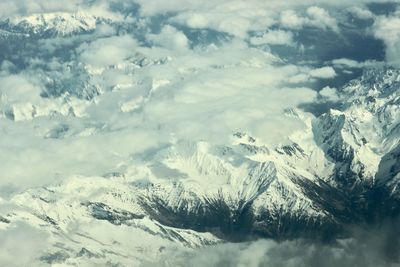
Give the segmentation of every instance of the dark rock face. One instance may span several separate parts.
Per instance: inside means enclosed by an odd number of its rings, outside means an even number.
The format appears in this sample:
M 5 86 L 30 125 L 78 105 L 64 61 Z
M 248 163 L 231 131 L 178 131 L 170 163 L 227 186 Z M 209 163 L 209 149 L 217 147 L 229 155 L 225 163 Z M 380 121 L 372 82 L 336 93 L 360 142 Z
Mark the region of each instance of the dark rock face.
M 134 219 L 141 219 L 145 216 L 131 213 L 131 212 L 115 210 L 103 203 L 87 203 L 83 205 L 85 205 L 88 207 L 93 217 L 99 220 L 104 220 L 108 221 L 113 224 L 119 225 L 127 221 Z
M 209 231 L 224 239 L 232 241 L 238 241 L 248 239 L 252 234 L 255 217 L 252 210 L 252 202 L 240 201 L 236 209 L 234 209 L 222 198 L 207 199 L 203 202 L 199 202 L 197 209 L 189 209 L 183 204 L 180 208 L 176 209 L 169 207 L 166 203 L 159 199 L 143 200 L 142 204 L 146 211 L 151 217 L 164 225 L 180 228 L 189 229 L 201 232 Z
M 3 223 L 9 224 L 11 221 L 6 218 L 2 216 L 0 216 L 0 222 Z
M 40 257 L 40 260 L 43 262 L 50 264 L 62 263 L 66 261 L 70 256 L 65 252 L 61 251 Z
M 232 209 L 231 205 L 222 198 L 216 199 L 207 199 L 204 204 L 200 204 L 195 210 L 189 210 L 184 208 L 176 209 L 170 207 L 165 203 L 159 200 L 146 201 L 145 208 L 152 218 L 165 225 L 179 228 L 190 229 L 201 232 L 209 231 L 223 239 L 231 241 L 243 241 L 259 237 L 273 238 L 277 240 L 300 238 L 308 238 L 323 241 L 329 241 L 339 237 L 344 237 L 348 235 L 349 229 L 355 225 L 362 226 L 381 223 L 388 218 L 394 218 L 400 215 L 400 200 L 390 197 L 390 189 L 386 187 L 378 187 L 370 188 L 360 185 L 352 190 L 342 191 L 321 181 L 318 185 L 298 178 L 297 183 L 303 188 L 305 194 L 318 205 L 320 209 L 326 211 L 330 217 L 311 218 L 304 214 L 281 213 L 277 215 L 266 209 L 258 214 L 254 215 L 253 203 L 244 201 L 240 202 L 236 209 Z

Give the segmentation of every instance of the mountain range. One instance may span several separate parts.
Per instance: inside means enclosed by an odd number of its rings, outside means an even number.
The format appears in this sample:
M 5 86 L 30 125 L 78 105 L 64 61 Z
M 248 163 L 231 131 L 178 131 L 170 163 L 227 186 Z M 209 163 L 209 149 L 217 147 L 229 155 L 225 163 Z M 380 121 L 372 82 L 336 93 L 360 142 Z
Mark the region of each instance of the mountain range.
M 299 108 L 285 109 L 285 117 L 299 119 L 306 127 L 298 130 L 289 137 L 289 143 L 271 147 L 246 132 L 233 132 L 227 143 L 217 144 L 202 140 L 176 140 L 141 157 L 132 158 L 125 172 L 113 172 L 98 176 L 72 176 L 57 184 L 29 189 L 14 196 L 8 201 L 9 211 L 0 215 L 0 229 L 6 229 L 13 223 L 23 222 L 46 233 L 49 239 L 49 246 L 46 253 L 40 256 L 41 262 L 50 264 L 63 263 L 81 266 L 92 264 L 133 265 L 158 258 L 173 248 L 188 249 L 230 241 L 244 241 L 259 238 L 273 238 L 279 240 L 298 238 L 316 238 L 327 241 L 340 237 L 346 237 L 351 226 L 372 224 L 400 215 L 400 70 L 390 67 L 366 69 L 361 77 L 354 79 L 338 90 L 338 104 L 317 117 Z M 57 77 L 49 81 L 48 90 L 40 96 L 49 100 L 48 106 L 36 106 L 30 103 L 3 106 L 2 116 L 12 121 L 27 120 L 42 116 L 52 116 L 55 112 L 67 116 L 79 116 L 79 107 L 95 100 L 96 96 L 105 93 L 90 83 L 91 71 L 82 66 L 79 77 L 71 72 L 70 88 L 58 87 Z M 88 15 L 58 13 L 9 19 L 0 23 L 0 37 L 7 38 L 34 36 L 62 37 L 95 31 L 99 19 Z M 69 130 L 62 127 L 48 134 L 49 138 L 61 138 Z M 141 68 L 144 60 L 139 54 L 131 66 L 113 66 L 124 68 Z M 147 59 L 146 64 L 163 64 Z

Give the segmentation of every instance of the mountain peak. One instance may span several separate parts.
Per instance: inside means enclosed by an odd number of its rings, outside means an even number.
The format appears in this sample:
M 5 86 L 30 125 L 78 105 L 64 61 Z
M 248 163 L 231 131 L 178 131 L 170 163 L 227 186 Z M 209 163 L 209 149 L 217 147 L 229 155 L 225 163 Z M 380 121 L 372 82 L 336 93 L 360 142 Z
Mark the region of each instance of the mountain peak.
M 84 12 L 69 13 L 65 12 L 52 12 L 54 13 L 34 14 L 27 16 L 19 16 L 11 18 L 7 20 L 8 27 L 12 29 L 17 29 L 18 31 L 36 35 L 49 34 L 53 36 L 65 36 L 77 33 L 86 32 L 90 32 L 96 28 L 97 18 Z
M 342 90 L 346 97 L 351 96 L 350 100 L 354 100 L 356 98 L 363 97 L 370 102 L 374 100 L 371 99 L 378 98 L 399 97 L 400 93 L 399 86 L 400 88 L 400 70 L 389 67 L 385 67 L 383 68 L 372 68 L 365 70 L 361 77 L 350 82 Z

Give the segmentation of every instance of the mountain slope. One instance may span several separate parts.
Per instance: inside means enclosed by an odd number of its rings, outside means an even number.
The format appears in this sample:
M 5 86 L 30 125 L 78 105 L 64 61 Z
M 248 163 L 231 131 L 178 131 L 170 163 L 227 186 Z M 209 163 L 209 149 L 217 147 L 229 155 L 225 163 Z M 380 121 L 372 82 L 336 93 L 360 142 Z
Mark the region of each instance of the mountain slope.
M 63 36 L 69 36 L 74 34 L 91 32 L 96 29 L 97 18 L 82 12 L 74 13 L 65 13 L 60 12 L 56 13 L 36 14 L 28 16 L 10 18 L 0 23 L 0 28 L 11 32 L 15 32 L 27 34 L 34 36 L 48 37 Z
M 234 133 L 228 145 L 217 145 L 202 141 L 178 140 L 140 158 L 132 158 L 125 170 L 102 177 L 73 177 L 58 185 L 29 190 L 12 198 L 8 203 L 11 209 L 0 214 L 0 225 L 3 229 L 23 222 L 45 231 L 49 236 L 50 246 L 40 260 L 45 263 L 83 264 L 87 262 L 104 262 L 137 265 L 146 260 L 158 258 L 169 248 L 176 246 L 185 249 L 231 240 L 245 240 L 254 236 L 271 237 L 279 239 L 316 236 L 323 239 L 329 239 L 345 234 L 346 226 L 356 223 L 361 224 L 384 219 L 384 214 L 397 215 L 399 211 L 400 155 L 400 71 L 395 69 L 369 70 L 359 79 L 352 81 L 339 91 L 342 103 L 340 110 L 332 110 L 316 118 L 295 108 L 287 112 L 286 116 L 295 116 L 303 121 L 307 127 L 289 137 L 290 143 L 271 148 L 246 133 Z

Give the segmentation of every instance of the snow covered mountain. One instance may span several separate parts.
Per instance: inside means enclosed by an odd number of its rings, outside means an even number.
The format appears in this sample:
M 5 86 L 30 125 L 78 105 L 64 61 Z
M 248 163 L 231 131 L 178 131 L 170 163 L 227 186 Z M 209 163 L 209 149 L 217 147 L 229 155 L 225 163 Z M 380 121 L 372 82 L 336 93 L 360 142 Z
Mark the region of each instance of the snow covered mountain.
M 345 232 L 346 226 L 356 223 L 367 223 L 400 213 L 400 69 L 386 68 L 367 70 L 361 78 L 351 81 L 338 92 L 342 105 L 336 110 L 332 109 L 317 118 L 299 109 L 287 109 L 286 116 L 300 118 L 307 127 L 289 136 L 290 143 L 271 148 L 246 133 L 233 133 L 229 145 L 218 145 L 203 141 L 177 140 L 140 158 L 132 158 L 121 172 L 108 174 L 101 177 L 74 176 L 56 185 L 27 190 L 8 201 L 3 200 L 8 208 L 0 210 L 0 228 L 14 227 L 22 222 L 44 231 L 49 237 L 49 245 L 39 258 L 45 264 L 63 263 L 67 265 L 111 264 L 136 265 L 159 258 L 173 248 L 187 249 L 230 240 L 245 240 L 252 237 L 273 237 L 278 239 L 317 236 L 324 239 L 329 239 Z M 62 33 L 72 32 L 70 27 Z
M 36 14 L 25 16 L 13 17 L 3 21 L 0 24 L 0 29 L 5 30 L 11 33 L 16 33 L 44 37 L 67 36 L 82 33 L 88 33 L 95 30 L 98 20 L 96 17 L 87 14 L 83 12 L 69 13 L 56 12 L 54 13 Z
M 222 0 L 218 1 L 112 0 L 1 0 L 0 5 L 0 266 L 100 266 L 111 267 L 134 266 L 148 267 L 159 266 L 294 266 L 299 267 L 342 266 L 396 266 L 400 264 L 400 248 L 398 224 L 400 217 L 400 31 L 400 3 L 369 1 L 262 1 Z

